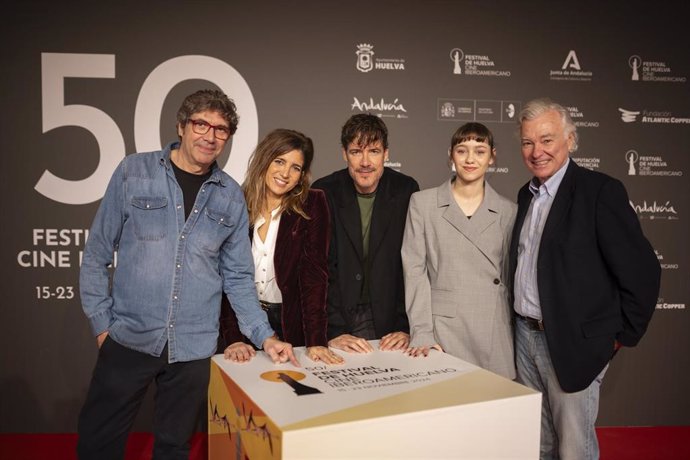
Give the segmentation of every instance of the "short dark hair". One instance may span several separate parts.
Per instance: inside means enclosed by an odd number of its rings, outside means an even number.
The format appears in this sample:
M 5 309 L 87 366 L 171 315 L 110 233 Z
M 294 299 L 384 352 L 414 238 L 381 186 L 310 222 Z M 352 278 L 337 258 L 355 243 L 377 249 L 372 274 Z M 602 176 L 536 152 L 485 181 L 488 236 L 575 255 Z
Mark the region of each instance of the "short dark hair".
M 475 122 L 468 122 L 459 127 L 452 136 L 450 148 L 451 152 L 455 146 L 463 142 L 470 140 L 474 140 L 478 142 L 486 142 L 493 151 L 494 147 L 494 140 L 493 135 L 489 129 L 483 124 Z
M 228 124 L 231 135 L 235 133 L 238 125 L 239 119 L 234 102 L 226 95 L 219 90 L 204 89 L 196 92 L 186 97 L 182 103 L 177 113 L 177 121 L 178 125 L 184 127 L 192 115 L 204 111 L 214 111 L 219 113 L 225 120 Z
M 342 128 L 341 133 L 341 142 L 343 149 L 347 150 L 348 146 L 356 140 L 360 146 L 366 146 L 377 141 L 381 141 L 384 149 L 388 149 L 388 131 L 386 126 L 381 118 L 369 113 L 363 113 L 351 116 Z

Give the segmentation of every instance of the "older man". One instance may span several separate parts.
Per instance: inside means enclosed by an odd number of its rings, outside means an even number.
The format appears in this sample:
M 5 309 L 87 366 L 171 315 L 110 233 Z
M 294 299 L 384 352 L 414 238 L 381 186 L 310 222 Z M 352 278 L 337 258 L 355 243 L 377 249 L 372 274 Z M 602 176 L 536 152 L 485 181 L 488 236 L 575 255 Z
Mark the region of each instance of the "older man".
M 643 234 L 624 187 L 619 181 L 604 174 L 581 168 L 568 157 L 577 147 L 577 130 L 565 108 L 549 99 L 537 99 L 526 104 L 519 116 L 522 157 L 527 168 L 535 176 L 519 191 L 517 220 L 513 232 L 510 255 L 513 274 L 517 372 L 519 381 L 543 393 L 541 447 L 541 458 L 596 459 L 599 453 L 594 424 L 597 416 L 600 386 L 610 360 L 621 346 L 634 347 L 643 335 L 654 311 L 659 291 L 660 267 L 652 248 Z

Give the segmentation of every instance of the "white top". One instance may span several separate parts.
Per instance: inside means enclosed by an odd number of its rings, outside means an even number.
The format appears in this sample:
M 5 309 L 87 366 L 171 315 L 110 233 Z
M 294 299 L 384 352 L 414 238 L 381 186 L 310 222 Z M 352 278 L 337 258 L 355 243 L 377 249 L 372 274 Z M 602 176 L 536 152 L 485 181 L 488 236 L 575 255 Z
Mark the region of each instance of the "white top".
M 282 303 L 282 295 L 276 281 L 274 266 L 274 255 L 277 237 L 281 217 L 280 206 L 271 212 L 271 218 L 265 240 L 266 241 L 262 241 L 258 234 L 258 230 L 265 222 L 264 216 L 260 216 L 254 224 L 252 247 L 252 252 L 254 261 L 255 275 L 255 284 L 259 300 L 272 303 Z

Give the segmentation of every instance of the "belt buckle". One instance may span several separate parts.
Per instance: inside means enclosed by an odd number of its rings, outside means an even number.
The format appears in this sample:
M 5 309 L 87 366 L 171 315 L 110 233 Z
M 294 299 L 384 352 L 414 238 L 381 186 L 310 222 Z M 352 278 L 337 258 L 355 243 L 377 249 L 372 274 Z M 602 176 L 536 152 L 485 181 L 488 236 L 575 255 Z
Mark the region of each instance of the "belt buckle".
M 526 321 L 530 328 L 534 330 L 542 331 L 542 333 L 545 329 L 544 328 L 543 319 L 539 319 L 518 315 L 519 316 Z

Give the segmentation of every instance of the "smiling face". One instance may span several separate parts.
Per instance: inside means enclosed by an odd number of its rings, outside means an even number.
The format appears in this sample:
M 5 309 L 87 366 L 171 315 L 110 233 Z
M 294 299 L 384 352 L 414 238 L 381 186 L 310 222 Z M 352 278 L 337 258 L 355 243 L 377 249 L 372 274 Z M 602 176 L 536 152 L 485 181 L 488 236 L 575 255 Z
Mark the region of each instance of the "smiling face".
M 465 184 L 473 183 L 479 181 L 483 181 L 488 167 L 494 163 L 495 153 L 495 149 L 492 150 L 489 144 L 485 141 L 480 142 L 474 139 L 469 139 L 455 145 L 450 153 L 451 159 L 455 167 L 457 180 Z
M 215 136 L 215 129 L 210 129 L 204 134 L 198 134 L 193 131 L 191 120 L 183 125 L 179 123 L 177 127 L 180 138 L 180 147 L 173 155 L 172 159 L 179 168 L 185 171 L 195 174 L 205 174 L 220 155 L 227 141 L 219 139 Z M 203 111 L 194 114 L 188 119 L 193 120 L 202 120 L 213 126 L 220 126 L 229 127 L 227 122 L 218 111 Z
M 355 188 L 359 193 L 366 194 L 375 192 L 381 177 L 384 171 L 384 163 L 388 158 L 388 149 L 384 149 L 382 141 L 375 141 L 365 146 L 359 144 L 359 138 L 348 145 L 347 149 L 343 151 L 343 157 L 347 164 L 348 171 L 354 182 Z
M 302 176 L 304 161 L 304 156 L 302 152 L 298 150 L 292 150 L 273 159 L 269 165 L 265 175 L 266 196 L 269 201 L 281 201 L 299 182 Z
M 566 134 L 565 127 L 558 112 L 554 110 L 549 110 L 531 120 L 524 120 L 521 125 L 521 150 L 524 163 L 533 175 L 542 183 L 546 181 L 556 173 L 566 162 L 575 143 L 574 133 Z

